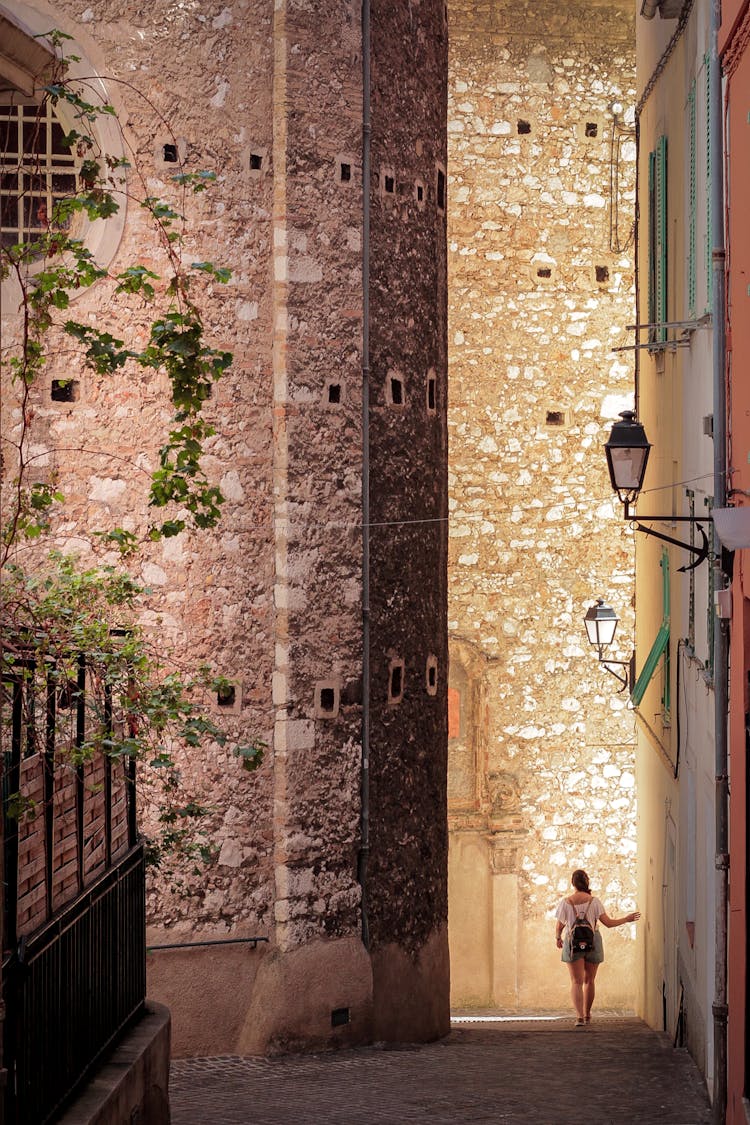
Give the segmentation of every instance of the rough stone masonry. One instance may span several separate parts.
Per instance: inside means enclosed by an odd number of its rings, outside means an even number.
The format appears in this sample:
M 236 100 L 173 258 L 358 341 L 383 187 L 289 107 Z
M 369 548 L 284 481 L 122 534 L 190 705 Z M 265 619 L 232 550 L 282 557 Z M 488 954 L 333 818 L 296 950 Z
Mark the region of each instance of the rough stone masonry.
M 597 596 L 605 597 L 622 618 L 618 640 L 627 657 L 632 649 L 633 547 L 608 483 L 602 446 L 619 411 L 631 406 L 632 354 L 612 349 L 633 342 L 624 327 L 633 322 L 634 100 L 634 14 L 632 3 L 567 1 L 549 5 L 500 0 L 482 4 L 453 0 L 450 9 L 449 183 L 450 701 L 449 777 L 452 996 L 457 1005 L 540 1009 L 564 1003 L 566 991 L 550 918 L 575 866 L 589 869 L 595 889 L 613 913 L 630 908 L 635 884 L 634 727 L 625 699 L 587 646 L 582 617 Z M 634 942 L 613 930 L 601 979 L 602 1001 L 613 1006 L 630 1005 Z
M 144 620 L 155 643 L 181 663 L 211 662 L 235 687 L 230 704 L 209 700 L 237 740 L 260 734 L 268 745 L 263 768 L 253 776 L 221 745 L 183 757 L 184 782 L 211 810 L 210 832 L 217 856 L 204 872 L 181 871 L 178 889 L 156 876 L 149 892 L 149 941 L 156 944 L 262 936 L 268 944 L 215 946 L 156 952 L 149 957 L 149 992 L 172 1007 L 175 1053 L 234 1054 L 377 1039 L 430 1038 L 448 1030 L 446 759 L 447 632 L 446 628 L 447 456 L 446 176 L 447 26 L 443 0 L 373 0 L 371 7 L 371 176 L 363 185 L 363 26 L 360 0 L 99 1 L 19 3 L 10 12 L 32 36 L 56 26 L 71 37 L 82 75 L 98 75 L 124 129 L 119 144 L 132 163 L 131 198 L 101 251 L 112 275 L 136 261 L 158 273 L 165 260 L 136 201 L 139 193 L 165 198 L 186 215 L 185 260 L 214 262 L 233 271 L 226 287 L 206 281 L 197 291 L 210 343 L 234 352 L 234 364 L 205 407 L 217 430 L 203 461 L 227 499 L 217 530 L 146 545 L 134 565 L 134 575 L 154 590 Z M 146 486 L 170 414 L 164 380 L 127 370 L 105 380 L 76 365 L 60 349 L 34 393 L 33 441 L 38 474 L 56 472 L 67 501 L 52 542 L 90 565 L 100 556 L 92 532 L 119 524 L 141 537 L 147 529 Z M 138 300 L 115 301 L 112 279 L 74 298 L 76 318 L 142 343 L 150 320 Z M 369 760 L 363 764 L 363 475 L 368 462 L 371 506 Z M 185 199 L 171 178 L 178 169 L 216 172 L 214 190 Z M 369 339 L 369 443 L 363 447 L 363 332 Z M 369 854 L 361 855 L 363 765 L 369 766 Z M 3 346 L 20 330 L 17 308 L 3 301 Z M 50 391 L 57 378 L 74 379 L 75 394 L 60 402 Z M 10 406 L 3 419 L 12 437 L 20 420 Z M 361 942 L 364 888 L 370 942 Z M 364 195 L 370 202 L 369 231 L 364 222 Z

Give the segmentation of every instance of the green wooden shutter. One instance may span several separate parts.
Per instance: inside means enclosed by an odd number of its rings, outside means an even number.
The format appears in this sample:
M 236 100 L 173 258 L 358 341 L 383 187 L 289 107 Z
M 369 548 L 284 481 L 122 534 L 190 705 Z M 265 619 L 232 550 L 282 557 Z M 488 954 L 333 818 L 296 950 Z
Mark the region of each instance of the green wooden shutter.
M 660 627 L 655 641 L 648 655 L 631 694 L 631 700 L 634 706 L 639 706 L 642 701 L 645 692 L 663 654 L 668 651 L 670 631 L 669 625 L 663 623 Z
M 689 603 L 688 626 L 688 640 L 691 650 L 695 651 L 695 620 L 696 586 L 695 569 L 689 569 Z M 690 518 L 695 518 L 695 492 L 691 489 L 685 489 L 688 501 Z M 689 541 L 691 546 L 695 546 L 696 531 L 694 522 L 689 524 Z
M 662 325 L 667 319 L 667 137 L 662 135 L 658 140 L 656 149 L 649 154 L 649 288 L 648 293 L 649 323 Z M 649 343 L 665 342 L 667 338 L 667 328 L 660 327 L 649 330 Z
M 667 203 L 667 137 L 663 136 L 657 141 L 655 168 L 656 232 L 655 258 L 656 308 L 656 320 L 660 325 L 667 321 Z M 657 333 L 657 340 L 664 343 L 667 338 L 667 328 L 658 328 Z
M 669 551 L 663 547 L 660 563 L 662 574 L 663 627 L 669 633 L 671 622 L 671 591 L 670 582 Z M 665 721 L 669 721 L 671 709 L 671 657 L 668 639 L 664 651 L 663 680 L 662 691 L 662 708 Z
M 648 324 L 654 324 L 656 320 L 656 196 L 655 192 L 656 170 L 656 153 L 652 150 L 649 154 L 648 163 L 648 250 L 649 254 L 648 263 Z M 649 329 L 648 342 L 655 342 L 656 338 L 655 330 Z
M 631 693 L 631 701 L 635 707 L 639 706 L 662 657 L 664 661 L 663 670 L 662 707 L 665 721 L 669 721 L 671 705 L 671 671 L 669 642 L 670 638 L 671 596 L 669 562 L 669 553 L 665 548 L 661 555 L 663 616 L 659 631 Z
M 709 564 L 708 571 L 707 634 L 707 642 L 708 650 L 706 663 L 709 674 L 713 681 L 714 672 L 714 636 L 716 613 L 714 604 L 715 586 L 715 567 Z M 713 506 L 713 497 L 706 497 L 705 502 L 708 512 L 707 517 L 709 524 L 708 531 L 710 558 L 713 558 L 716 548 L 715 530 L 713 521 L 710 517 Z
M 688 236 L 689 240 L 688 249 L 688 317 L 693 318 L 696 314 L 696 272 L 697 268 L 696 253 L 696 220 L 697 200 L 696 177 L 696 151 L 697 147 L 696 128 L 696 83 L 694 78 L 689 94 L 688 108 L 689 120 L 689 229 Z

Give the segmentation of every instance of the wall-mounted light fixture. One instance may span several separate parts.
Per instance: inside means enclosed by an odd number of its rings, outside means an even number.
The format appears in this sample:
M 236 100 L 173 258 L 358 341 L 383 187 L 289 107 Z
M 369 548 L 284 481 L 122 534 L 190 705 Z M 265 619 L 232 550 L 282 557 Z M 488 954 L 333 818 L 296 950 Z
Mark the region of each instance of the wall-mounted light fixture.
M 619 619 L 615 611 L 599 597 L 594 605 L 590 606 L 585 615 L 584 622 L 589 642 L 597 648 L 599 662 L 617 679 L 621 686 L 619 690 L 631 689 L 634 681 L 634 653 L 628 661 L 611 659 L 604 655 L 604 649 L 612 644 Z M 623 674 L 615 670 L 615 667 L 626 668 L 627 672 Z
M 637 421 L 632 410 L 620 413 L 620 421 L 614 423 L 605 450 L 612 486 L 624 506 L 624 516 L 636 530 L 682 548 L 695 556 L 694 561 L 677 569 L 685 571 L 694 569 L 708 557 L 708 539 L 702 524 L 696 517 L 669 515 L 638 518 L 630 509 L 636 502 L 643 485 L 651 444 L 647 439 L 643 425 Z M 701 537 L 701 546 L 683 542 L 645 525 L 643 519 L 658 522 L 683 522 L 695 526 Z

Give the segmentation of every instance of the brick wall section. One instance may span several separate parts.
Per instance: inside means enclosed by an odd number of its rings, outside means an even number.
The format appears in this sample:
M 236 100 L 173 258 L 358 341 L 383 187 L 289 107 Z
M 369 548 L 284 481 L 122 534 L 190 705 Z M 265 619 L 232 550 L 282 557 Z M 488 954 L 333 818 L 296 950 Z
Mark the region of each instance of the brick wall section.
M 622 135 L 617 168 L 613 159 L 613 102 L 633 107 L 633 11 L 625 3 L 477 4 L 453 0 L 451 14 L 449 290 L 451 499 L 449 615 L 453 681 L 462 729 L 450 743 L 449 791 L 452 827 L 456 832 L 517 831 L 521 918 L 526 935 L 545 934 L 550 912 L 575 866 L 585 865 L 613 910 L 633 895 L 635 874 L 634 736 L 632 718 L 586 644 L 582 617 L 596 595 L 612 602 L 622 619 L 619 641 L 630 655 L 633 544 L 613 506 L 602 447 L 616 413 L 631 405 L 632 365 L 627 353 L 613 354 L 612 347 L 634 342 L 624 327 L 633 321 L 632 223 L 634 138 Z M 613 204 L 610 183 L 617 183 L 619 207 Z

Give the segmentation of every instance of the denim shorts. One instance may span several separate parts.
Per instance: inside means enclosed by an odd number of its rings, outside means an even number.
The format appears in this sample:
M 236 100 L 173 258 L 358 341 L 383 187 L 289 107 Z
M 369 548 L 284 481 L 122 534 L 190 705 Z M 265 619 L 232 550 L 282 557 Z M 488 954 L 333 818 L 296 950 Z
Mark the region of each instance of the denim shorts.
M 563 940 L 563 948 L 561 958 L 562 962 L 569 963 L 583 959 L 588 963 L 599 964 L 604 961 L 604 953 L 602 935 L 598 929 L 594 931 L 594 946 L 593 950 L 583 953 L 578 952 L 571 956 L 570 936 L 566 935 Z

